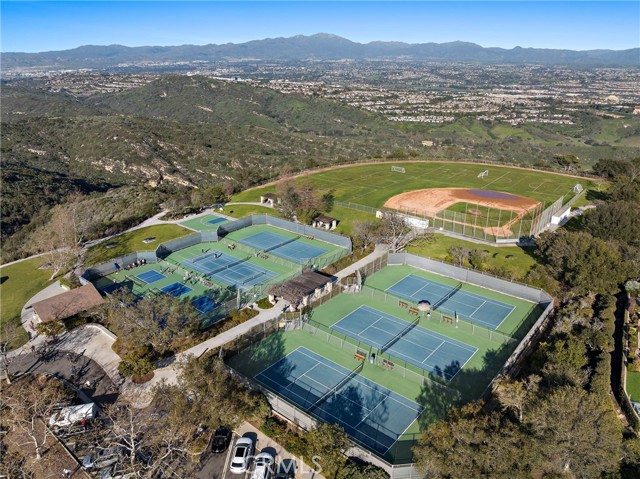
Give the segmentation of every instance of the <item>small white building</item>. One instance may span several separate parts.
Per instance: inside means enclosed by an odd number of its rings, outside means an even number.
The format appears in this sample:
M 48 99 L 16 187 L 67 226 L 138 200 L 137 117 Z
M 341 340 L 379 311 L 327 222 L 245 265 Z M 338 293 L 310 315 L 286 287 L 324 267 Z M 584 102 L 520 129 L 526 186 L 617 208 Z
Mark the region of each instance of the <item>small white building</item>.
M 561 224 L 564 220 L 570 217 L 571 210 L 571 206 L 569 205 L 565 205 L 567 206 L 562 207 L 559 211 L 552 215 L 551 222 L 551 224 L 557 225 Z
M 260 196 L 261 203 L 266 204 L 272 207 L 277 203 L 281 202 L 280 201 L 275 194 L 271 193 L 266 193 L 266 194 Z
M 320 215 L 314 218 L 312 222 L 312 226 L 316 228 L 323 228 L 327 230 L 332 230 L 336 228 L 338 223 L 337 219 L 324 215 Z

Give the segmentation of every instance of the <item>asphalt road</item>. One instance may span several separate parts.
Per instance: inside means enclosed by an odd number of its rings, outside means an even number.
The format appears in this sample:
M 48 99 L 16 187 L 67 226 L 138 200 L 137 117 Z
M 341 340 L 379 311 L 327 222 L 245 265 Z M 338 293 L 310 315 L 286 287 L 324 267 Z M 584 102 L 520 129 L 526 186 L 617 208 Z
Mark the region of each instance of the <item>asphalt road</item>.
M 11 359 L 9 370 L 12 375 L 31 374 L 50 374 L 64 379 L 76 387 L 92 400 L 102 406 L 115 402 L 118 395 L 117 388 L 103 369 L 94 361 L 82 355 L 61 351 L 57 351 L 50 347 L 42 347 L 27 354 L 22 354 Z

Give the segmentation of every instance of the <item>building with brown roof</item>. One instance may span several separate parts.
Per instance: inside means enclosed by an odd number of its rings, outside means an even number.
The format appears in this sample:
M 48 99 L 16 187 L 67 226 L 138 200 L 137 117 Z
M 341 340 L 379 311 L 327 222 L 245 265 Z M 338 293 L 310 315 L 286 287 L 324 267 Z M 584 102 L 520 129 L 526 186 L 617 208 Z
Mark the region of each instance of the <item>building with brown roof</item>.
M 32 304 L 32 306 L 38 318 L 42 321 L 63 320 L 70 317 L 99 305 L 104 302 L 103 298 L 91 283 L 86 285 Z
M 286 282 L 271 288 L 269 299 L 275 303 L 278 298 L 282 298 L 295 307 L 300 305 L 305 306 L 311 301 L 323 295 L 331 292 L 333 284 L 331 277 L 322 274 L 314 271 L 308 271 Z

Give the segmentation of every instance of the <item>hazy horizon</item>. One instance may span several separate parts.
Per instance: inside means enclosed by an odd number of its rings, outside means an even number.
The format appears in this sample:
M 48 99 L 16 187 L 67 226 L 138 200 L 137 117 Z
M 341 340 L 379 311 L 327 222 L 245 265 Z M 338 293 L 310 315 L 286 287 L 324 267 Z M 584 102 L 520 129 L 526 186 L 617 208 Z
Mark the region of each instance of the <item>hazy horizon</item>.
M 532 2 L 513 1 L 429 2 L 244 2 L 184 2 L 142 1 L 57 2 L 3 1 L 0 5 L 2 13 L 2 52 L 32 53 L 65 50 L 87 45 L 168 46 L 237 43 L 271 38 L 330 33 L 361 44 L 376 41 L 395 41 L 409 43 L 446 43 L 456 41 L 475 43 L 482 46 L 510 49 L 515 47 L 581 50 L 605 49 L 624 50 L 640 47 L 640 3 L 631 1 L 608 2 L 604 1 Z

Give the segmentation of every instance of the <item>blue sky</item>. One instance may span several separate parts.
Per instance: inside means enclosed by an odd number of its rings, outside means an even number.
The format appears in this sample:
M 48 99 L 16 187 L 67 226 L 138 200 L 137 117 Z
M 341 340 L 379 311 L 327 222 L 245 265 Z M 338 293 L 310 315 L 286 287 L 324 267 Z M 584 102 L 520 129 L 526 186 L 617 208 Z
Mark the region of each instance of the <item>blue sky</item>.
M 427 42 L 470 41 L 486 47 L 513 47 L 564 48 L 580 50 L 603 48 L 624 49 L 640 46 L 640 1 L 542 1 L 538 2 L 510 1 L 485 2 L 481 1 L 342 2 L 284 1 L 185 2 L 155 1 L 42 2 L 1 0 L 0 4 L 1 16 L 1 51 L 35 52 L 66 49 L 89 44 L 97 45 L 120 44 L 129 46 L 198 44 L 240 42 L 269 37 L 290 36 L 298 34 L 333 33 L 358 42 L 380 40 L 419 43 Z

